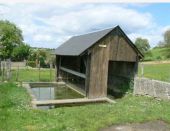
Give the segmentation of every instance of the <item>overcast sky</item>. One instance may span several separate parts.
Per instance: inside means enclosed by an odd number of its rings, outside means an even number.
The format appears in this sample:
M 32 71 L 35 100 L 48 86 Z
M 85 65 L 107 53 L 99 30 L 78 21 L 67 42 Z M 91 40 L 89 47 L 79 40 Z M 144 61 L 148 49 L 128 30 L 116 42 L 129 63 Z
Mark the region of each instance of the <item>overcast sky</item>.
M 134 41 L 136 37 L 142 37 L 148 39 L 152 47 L 156 45 L 160 41 L 163 39 L 163 32 L 170 28 L 170 4 L 123 4 L 89 3 L 88 4 L 82 3 L 69 3 L 65 4 L 59 3 L 50 4 L 46 3 L 36 3 L 4 3 L 0 4 L 0 19 L 3 20 L 7 19 L 8 20 L 15 23 L 18 27 L 22 29 L 24 37 L 24 41 L 32 46 L 37 47 L 41 47 L 56 48 L 66 40 L 72 36 L 86 33 L 112 27 L 119 25 L 125 32 L 129 36 L 132 41 Z

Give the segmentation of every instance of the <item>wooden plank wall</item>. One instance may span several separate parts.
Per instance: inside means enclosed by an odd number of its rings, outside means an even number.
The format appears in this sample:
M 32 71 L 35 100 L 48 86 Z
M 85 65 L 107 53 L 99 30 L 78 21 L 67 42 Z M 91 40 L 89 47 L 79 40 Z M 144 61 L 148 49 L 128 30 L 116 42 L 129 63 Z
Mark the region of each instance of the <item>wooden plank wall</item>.
M 113 61 L 119 61 L 136 62 L 137 54 L 134 50 L 127 42 L 124 38 L 123 36 L 113 33 L 115 34 L 110 33 L 110 35 L 109 35 L 102 40 L 95 44 L 91 49 L 91 66 L 90 70 L 89 87 L 89 92 L 88 97 L 91 98 L 96 98 L 103 97 L 107 96 L 107 90 L 108 72 L 108 65 L 110 60 Z M 105 47 L 99 47 L 99 45 L 108 45 Z
M 99 47 L 99 44 L 106 44 L 110 41 L 109 40 L 108 38 L 98 43 L 92 48 L 91 53 L 91 63 L 90 74 L 89 91 L 88 97 L 91 98 L 96 98 L 105 97 L 107 93 L 107 82 L 108 70 L 109 52 L 109 46 L 105 47 Z
M 132 48 L 122 36 L 109 36 L 111 37 L 110 40 L 111 38 L 110 47 L 110 54 L 109 58 L 110 56 L 109 60 L 118 61 L 123 61 L 134 62 L 136 61 L 136 57 L 137 55 L 133 48 Z

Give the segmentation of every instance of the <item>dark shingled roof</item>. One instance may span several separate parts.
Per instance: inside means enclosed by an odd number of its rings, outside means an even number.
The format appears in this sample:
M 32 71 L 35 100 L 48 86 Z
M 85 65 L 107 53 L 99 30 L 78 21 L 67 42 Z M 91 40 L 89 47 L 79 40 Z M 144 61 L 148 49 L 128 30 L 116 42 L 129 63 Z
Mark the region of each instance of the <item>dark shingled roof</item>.
M 84 52 L 84 51 L 90 47 L 103 37 L 115 28 L 110 28 L 108 29 L 107 29 L 91 33 L 82 35 L 76 36 L 71 37 L 71 38 L 56 49 L 54 54 L 61 55 L 77 56 Z
M 113 30 L 117 28 L 126 39 L 127 40 L 129 45 L 135 50 L 135 52 L 139 54 L 142 59 L 143 55 L 137 48 L 133 43 L 126 35 L 119 26 L 117 26 L 112 28 L 111 28 L 95 32 L 82 35 L 76 36 L 74 36 L 60 46 L 55 50 L 54 54 L 58 55 L 69 56 L 78 56 L 88 49 L 89 48 L 94 44 L 105 36 Z

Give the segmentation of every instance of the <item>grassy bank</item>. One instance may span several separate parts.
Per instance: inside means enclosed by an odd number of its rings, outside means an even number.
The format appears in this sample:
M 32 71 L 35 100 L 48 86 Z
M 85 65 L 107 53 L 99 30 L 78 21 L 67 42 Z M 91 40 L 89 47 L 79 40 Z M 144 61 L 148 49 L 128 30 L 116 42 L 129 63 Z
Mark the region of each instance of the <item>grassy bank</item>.
M 31 109 L 29 105 L 30 99 L 24 88 L 18 87 L 12 83 L 7 83 L 5 84 L 0 84 L 0 130 L 10 131 L 13 130 L 36 130 L 34 131 L 43 130 L 53 130 L 57 131 L 66 130 L 83 130 L 94 131 L 107 126 L 114 124 L 137 122 L 141 122 L 159 119 L 166 121 L 170 123 L 170 102 L 162 101 L 158 101 L 151 98 L 143 97 L 132 97 L 132 95 L 128 95 L 121 99 L 117 100 L 117 104 L 102 104 L 90 105 L 71 107 L 55 108 L 57 109 L 45 110 Z
M 163 63 L 165 64 L 144 64 L 144 77 L 150 78 L 163 81 L 170 82 L 170 64 L 169 64 Z M 141 66 L 139 66 L 139 74 L 137 75 L 141 76 Z

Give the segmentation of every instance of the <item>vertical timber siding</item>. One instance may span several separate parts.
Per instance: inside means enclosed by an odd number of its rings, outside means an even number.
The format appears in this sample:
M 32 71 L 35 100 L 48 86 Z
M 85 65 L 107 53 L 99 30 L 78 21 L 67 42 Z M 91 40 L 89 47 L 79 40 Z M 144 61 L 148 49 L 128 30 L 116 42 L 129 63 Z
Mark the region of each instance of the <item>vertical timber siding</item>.
M 106 96 L 107 92 L 107 79 L 108 69 L 109 53 L 109 46 L 105 47 L 99 47 L 99 44 L 107 44 L 107 43 L 109 39 L 108 38 L 98 43 L 92 48 L 91 53 L 91 63 L 90 76 L 89 93 L 89 98 L 104 97 Z
M 89 98 L 103 97 L 107 96 L 107 91 L 108 73 L 108 67 L 109 61 L 117 61 L 132 62 L 136 62 L 137 54 L 134 50 L 125 39 L 123 36 L 116 34 L 109 33 L 106 37 L 105 37 L 94 45 L 91 49 L 91 66 L 90 70 L 89 89 L 89 95 L 88 93 Z M 105 47 L 99 47 L 99 45 L 108 45 Z
M 133 48 L 132 48 L 124 38 L 125 37 L 119 36 L 111 36 L 110 51 L 110 56 L 109 60 L 116 61 L 123 61 L 136 62 L 136 59 L 137 55 Z

